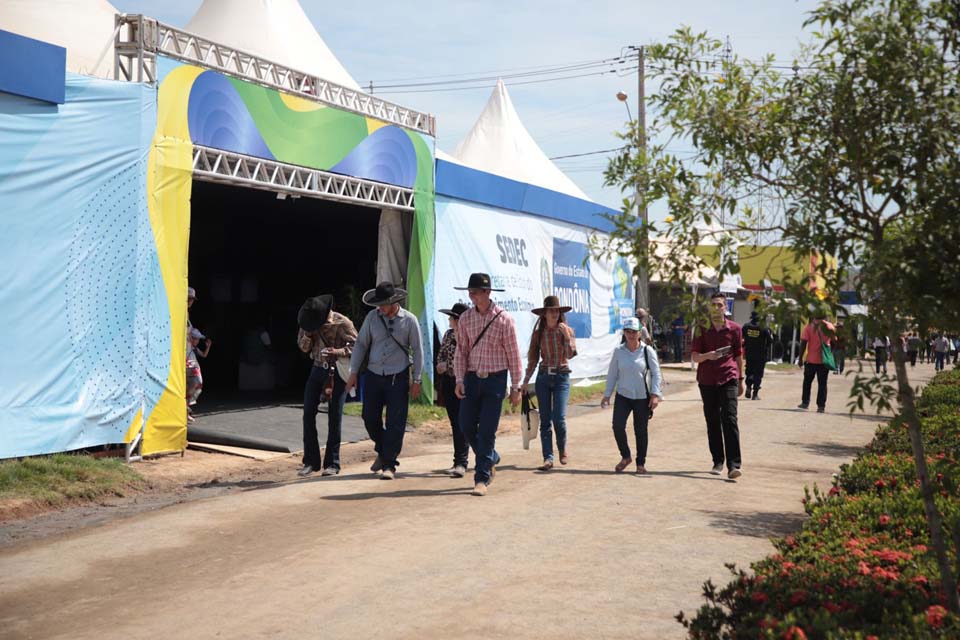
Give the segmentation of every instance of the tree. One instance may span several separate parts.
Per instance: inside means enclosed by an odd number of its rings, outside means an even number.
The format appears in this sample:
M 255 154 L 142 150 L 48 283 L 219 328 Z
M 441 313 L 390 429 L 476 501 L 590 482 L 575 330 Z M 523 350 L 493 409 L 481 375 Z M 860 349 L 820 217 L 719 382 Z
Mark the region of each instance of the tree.
M 828 286 L 815 290 L 805 282 L 791 283 L 791 293 L 803 308 L 823 298 L 823 291 L 837 291 L 851 265 L 860 267 L 859 287 L 870 302 L 873 328 L 878 335 L 899 336 L 912 321 L 946 328 L 959 326 L 960 274 L 955 254 L 960 242 L 956 207 L 960 184 L 960 102 L 958 79 L 960 48 L 960 3 L 948 0 L 825 0 L 804 23 L 817 29 L 791 69 L 778 68 L 771 57 L 756 62 L 720 55 L 722 42 L 682 27 L 667 42 L 650 47 L 647 56 L 652 80 L 660 85 L 649 99 L 658 116 L 646 133 L 645 146 L 634 122 L 623 136 L 628 145 L 609 165 L 605 179 L 629 193 L 636 189 L 642 204 L 667 207 L 667 223 L 642 225 L 629 213 L 635 203 L 627 201 L 606 251 L 630 254 L 651 269 L 644 239 L 647 233 L 664 235 L 681 248 L 700 244 L 704 228 L 721 218 L 724 228 L 762 238 L 776 237 L 800 255 L 827 255 L 815 269 Z M 960 601 L 928 475 L 915 402 L 902 351 L 895 348 L 896 382 L 857 376 L 852 407 L 863 408 L 864 398 L 882 403 L 896 399 L 910 433 L 931 539 L 941 571 L 943 589 L 951 610 L 960 613 Z M 692 267 L 685 251 L 683 260 L 659 259 L 655 268 L 673 282 L 684 282 Z M 737 270 L 721 243 L 718 252 L 721 273 Z M 757 204 L 759 197 L 779 203 L 774 215 Z M 680 140 L 693 148 L 693 155 L 670 152 Z

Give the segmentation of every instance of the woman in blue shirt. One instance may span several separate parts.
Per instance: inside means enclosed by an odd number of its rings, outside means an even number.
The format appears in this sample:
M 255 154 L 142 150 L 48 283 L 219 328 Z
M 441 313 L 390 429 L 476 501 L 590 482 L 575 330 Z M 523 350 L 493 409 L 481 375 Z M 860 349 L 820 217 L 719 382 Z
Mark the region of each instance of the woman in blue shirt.
M 623 471 L 632 461 L 626 430 L 627 418 L 633 413 L 634 431 L 637 443 L 636 474 L 646 474 L 645 463 L 648 441 L 648 422 L 662 398 L 662 377 L 655 349 L 640 343 L 639 322 L 636 318 L 626 318 L 623 323 L 625 342 L 614 350 L 609 367 L 605 392 L 601 402 L 601 408 L 610 406 L 610 398 L 616 388 L 613 415 L 613 430 L 621 458 L 614 470 L 619 473 Z M 646 379 L 648 370 L 652 379 L 648 388 Z

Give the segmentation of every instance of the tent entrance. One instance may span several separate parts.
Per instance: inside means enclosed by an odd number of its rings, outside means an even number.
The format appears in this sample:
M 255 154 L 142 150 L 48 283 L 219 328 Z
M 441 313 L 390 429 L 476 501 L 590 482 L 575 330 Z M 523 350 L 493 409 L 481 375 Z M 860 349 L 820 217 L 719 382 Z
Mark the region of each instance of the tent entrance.
M 198 298 L 190 312 L 191 323 L 214 341 L 208 358 L 200 358 L 205 386 L 197 408 L 199 412 L 239 404 L 269 404 L 300 401 L 310 362 L 296 347 L 297 311 L 305 298 L 322 293 L 333 293 L 337 310 L 351 318 L 359 326 L 368 308 L 361 303 L 361 294 L 376 283 L 378 258 L 384 252 L 385 236 L 382 226 L 397 216 L 410 219 L 409 214 L 313 198 L 280 197 L 273 192 L 194 180 L 191 202 L 191 224 L 188 273 L 190 285 L 196 289 Z M 388 260 L 380 260 L 383 269 Z

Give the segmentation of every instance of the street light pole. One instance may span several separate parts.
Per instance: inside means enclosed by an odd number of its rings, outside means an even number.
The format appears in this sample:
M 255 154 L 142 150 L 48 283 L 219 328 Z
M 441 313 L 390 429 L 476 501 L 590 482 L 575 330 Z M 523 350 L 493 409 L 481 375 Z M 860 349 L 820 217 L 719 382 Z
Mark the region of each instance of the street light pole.
M 644 46 L 636 47 L 638 58 L 638 141 L 645 160 L 647 150 L 646 129 L 645 88 L 645 53 Z M 641 258 L 645 260 L 648 258 L 649 246 L 649 240 L 646 227 L 648 219 L 646 202 L 641 203 L 641 186 L 639 176 L 635 188 L 635 199 L 637 203 L 639 220 L 643 226 L 640 241 Z M 646 265 L 641 261 L 638 270 L 638 277 L 636 295 L 637 307 L 641 307 L 650 312 L 649 283 Z

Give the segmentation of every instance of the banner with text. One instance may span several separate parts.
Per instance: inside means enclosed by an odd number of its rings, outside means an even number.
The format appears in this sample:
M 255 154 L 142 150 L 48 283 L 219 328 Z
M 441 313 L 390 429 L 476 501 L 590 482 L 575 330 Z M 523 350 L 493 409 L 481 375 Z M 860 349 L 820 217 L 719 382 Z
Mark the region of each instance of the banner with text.
M 458 301 L 470 305 L 466 291 L 456 291 L 454 287 L 465 286 L 472 272 L 485 272 L 491 276 L 494 288 L 506 289 L 503 293 L 495 292 L 492 299 L 514 316 L 523 362 L 537 317 L 530 310 L 541 306 L 546 295 L 558 295 L 562 305 L 572 307 L 565 319 L 577 336 L 578 356 L 570 362 L 573 378 L 605 376 L 612 350 L 618 345 L 622 319 L 634 313 L 632 267 L 626 259 L 604 260 L 591 256 L 588 244 L 594 230 L 566 223 L 438 196 L 436 201 L 437 243 L 434 284 L 434 292 L 437 308 L 448 308 Z M 448 317 L 437 313 L 435 321 L 441 336 L 448 327 Z

